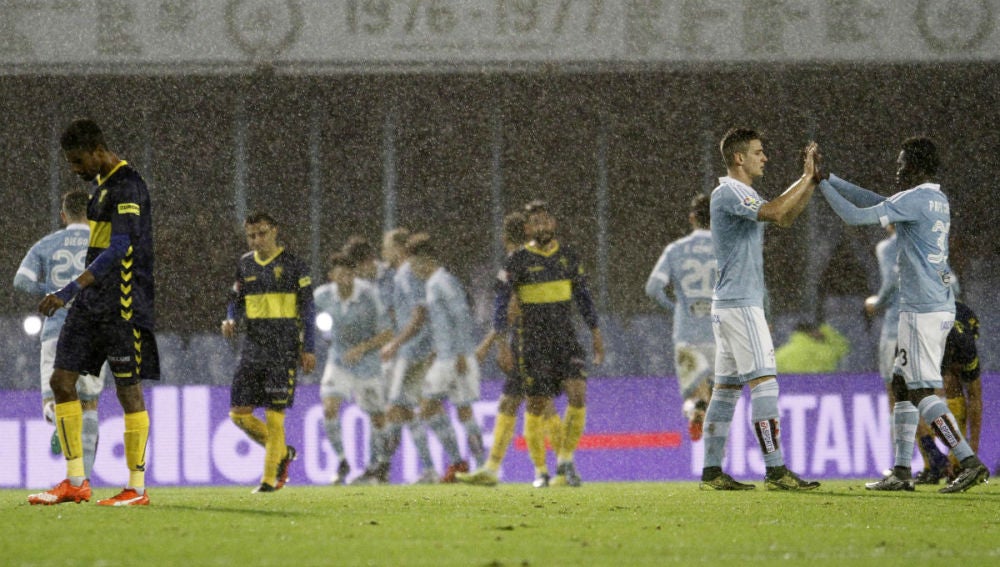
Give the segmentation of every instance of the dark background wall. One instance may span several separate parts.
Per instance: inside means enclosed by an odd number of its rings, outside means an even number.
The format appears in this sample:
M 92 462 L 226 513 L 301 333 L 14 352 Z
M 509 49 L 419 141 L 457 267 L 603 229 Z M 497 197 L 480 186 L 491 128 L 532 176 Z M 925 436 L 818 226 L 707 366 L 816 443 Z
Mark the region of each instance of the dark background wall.
M 245 248 L 234 207 L 235 129 L 238 101 L 246 101 L 247 207 L 271 210 L 283 224 L 282 238 L 304 257 L 311 247 L 309 117 L 319 116 L 322 192 L 319 230 L 323 257 L 356 232 L 377 241 L 385 228 L 383 142 L 387 111 L 396 110 L 397 224 L 431 232 L 446 243 L 443 260 L 479 294 L 486 294 L 494 263 L 493 205 L 491 199 L 494 108 L 502 120 L 502 205 L 508 211 L 535 197 L 546 198 L 556 206 L 564 239 L 577 245 L 592 272 L 598 259 L 597 142 L 602 123 L 607 131 L 608 264 L 605 312 L 625 316 L 656 310 L 641 288 L 663 245 L 687 232 L 686 206 L 694 191 L 709 191 L 724 172 L 715 146 L 730 125 L 754 126 L 767 132 L 768 174 L 756 187 L 764 196 L 775 197 L 800 174 L 799 150 L 812 137 L 820 142 L 832 170 L 864 186 L 891 194 L 899 141 L 912 134 L 933 135 L 945 153 L 941 181 L 952 202 L 952 265 L 966 281 L 972 274 L 984 290 L 998 246 L 994 191 L 997 163 L 1000 66 L 988 64 L 861 66 L 749 65 L 697 66 L 629 73 L 424 74 L 293 77 L 286 76 L 0 77 L 0 189 L 5 207 L 0 265 L 0 315 L 31 312 L 36 301 L 14 294 L 10 284 L 21 257 L 34 241 L 56 227 L 49 168 L 58 161 L 58 192 L 79 186 L 51 142 L 69 119 L 86 114 L 103 124 L 113 149 L 143 172 L 153 189 L 156 229 L 159 325 L 164 330 L 182 334 L 216 330 L 236 258 Z M 811 236 L 802 220 L 790 229 L 767 232 L 766 263 L 774 310 L 783 314 L 802 309 L 803 270 Z M 868 295 L 867 277 L 850 247 L 873 247 L 883 234 L 876 228 L 850 232 L 857 238 L 844 239 L 822 278 L 825 293 Z M 818 201 L 810 214 L 832 214 Z

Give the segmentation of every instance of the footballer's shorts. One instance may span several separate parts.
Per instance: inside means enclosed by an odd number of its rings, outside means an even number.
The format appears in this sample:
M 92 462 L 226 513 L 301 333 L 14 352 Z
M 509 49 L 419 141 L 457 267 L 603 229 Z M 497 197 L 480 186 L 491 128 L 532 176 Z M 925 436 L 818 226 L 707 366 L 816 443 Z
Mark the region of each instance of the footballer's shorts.
M 776 364 L 773 343 L 763 310 L 759 307 L 718 308 L 713 305 L 712 312 L 713 330 L 716 342 L 715 372 L 717 385 L 741 386 L 757 378 L 776 375 Z
M 697 388 L 706 381 L 712 379 L 716 349 L 714 343 L 700 344 L 695 344 L 680 342 L 675 345 L 674 354 L 675 367 L 682 398 L 688 398 L 692 396 Z
M 244 354 L 239 363 L 231 388 L 231 407 L 263 407 L 280 411 L 293 406 L 299 358 L 298 352 L 266 359 L 262 358 L 256 360 Z
M 423 394 L 426 399 L 434 399 L 439 400 L 448 399 L 454 406 L 463 406 L 468 405 L 480 399 L 480 369 L 475 356 L 465 356 L 466 364 L 466 370 L 465 374 L 459 374 L 456 368 L 456 358 L 444 359 L 436 358 L 427 371 L 424 383 Z
M 430 358 L 415 361 L 405 358 L 397 358 L 394 363 L 389 375 L 388 402 L 394 406 L 412 409 L 418 408 L 424 396 L 423 392 L 424 380 L 430 364 Z
M 40 381 L 42 400 L 53 399 L 54 395 L 51 389 L 50 381 L 54 368 L 54 363 L 58 338 L 52 338 L 41 342 L 40 367 Z M 93 375 L 86 373 L 80 374 L 76 386 L 78 397 L 81 401 L 92 401 L 98 399 L 103 389 L 105 380 L 110 372 L 108 365 L 104 364 L 99 375 Z
M 954 325 L 954 312 L 932 312 L 928 313 L 900 312 L 898 340 L 893 373 L 902 375 L 909 390 L 929 388 L 933 389 L 942 387 L 943 381 L 940 369 L 948 334 Z
M 106 360 L 117 385 L 126 386 L 138 384 L 142 380 L 158 380 L 160 375 L 158 352 L 154 333 L 150 330 L 141 328 L 124 319 L 99 320 L 80 310 L 71 308 L 59 336 L 54 363 L 55 368 L 84 374 L 99 375 Z
M 525 395 L 532 397 L 555 397 L 563 391 L 563 381 L 577 379 L 586 381 L 586 353 L 574 337 L 568 339 L 535 341 L 525 340 L 517 356 L 517 370 L 524 385 Z
M 886 385 L 891 384 L 892 380 L 896 354 L 897 341 L 895 337 L 881 337 L 878 349 L 878 367 L 879 373 Z
M 353 398 L 356 404 L 368 415 L 384 414 L 386 406 L 386 391 L 380 376 L 363 377 L 340 365 L 327 363 L 320 389 L 322 398 L 337 397 L 344 400 Z M 341 390 L 344 384 L 347 388 L 348 394 L 343 396 Z

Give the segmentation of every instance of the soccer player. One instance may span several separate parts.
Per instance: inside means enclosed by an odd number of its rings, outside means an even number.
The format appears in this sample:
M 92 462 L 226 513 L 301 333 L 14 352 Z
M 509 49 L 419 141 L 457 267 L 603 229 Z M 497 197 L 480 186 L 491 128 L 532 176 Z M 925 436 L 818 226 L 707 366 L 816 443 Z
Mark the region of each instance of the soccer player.
M 498 333 L 506 332 L 508 322 L 508 308 L 512 297 L 516 297 L 521 310 L 521 351 L 518 360 L 518 371 L 524 381 L 527 398 L 525 422 L 525 438 L 535 470 L 534 487 L 549 487 L 550 479 L 546 462 L 544 414 L 552 399 L 562 391 L 566 392 L 568 404 L 563 420 L 562 440 L 558 452 L 557 478 L 552 482 L 557 485 L 580 486 L 581 480 L 574 463 L 575 450 L 584 431 L 586 415 L 586 393 L 585 352 L 577 340 L 572 315 L 574 303 L 591 332 L 594 365 L 603 363 L 604 350 L 596 309 L 590 295 L 584 270 L 575 252 L 555 239 L 557 222 L 544 201 L 533 201 L 525 206 L 526 232 L 531 239 L 525 247 L 513 253 L 506 261 L 498 288 L 492 328 Z
M 431 346 L 429 332 L 421 326 L 427 314 L 423 305 L 426 296 L 424 282 L 413 274 L 406 249 L 406 242 L 411 233 L 405 228 L 396 228 L 384 234 L 382 245 L 382 257 L 394 271 L 392 285 L 391 306 L 397 338 L 411 327 L 412 334 L 407 341 L 387 344 L 382 350 L 382 359 L 389 365 L 388 378 L 388 398 L 390 406 L 387 413 L 388 425 L 388 455 L 394 454 L 401 440 L 401 430 L 404 425 L 409 429 L 418 453 L 422 472 L 416 483 L 431 484 L 439 482 L 440 477 L 435 469 L 427 439 L 427 425 L 416 413 L 423 397 L 422 391 L 425 375 L 430 364 Z
M 76 119 L 61 134 L 60 144 L 71 170 L 83 180 L 94 185 L 87 209 L 87 218 L 91 228 L 86 258 L 86 269 L 76 278 L 41 301 L 38 311 L 49 317 L 73 300 L 57 342 L 53 373 L 50 381 L 55 403 L 55 415 L 62 453 L 66 460 L 68 478 L 51 490 L 28 497 L 30 504 L 52 504 L 90 500 L 91 489 L 86 477 L 82 447 L 83 416 L 76 385 L 81 372 L 97 376 L 106 361 L 115 380 L 117 397 L 124 411 L 124 454 L 129 473 L 128 484 L 119 494 L 96 503 L 107 506 L 149 505 L 149 496 L 145 488 L 145 460 L 149 418 L 140 384 L 142 380 L 158 380 L 160 371 L 155 335 L 152 210 L 147 185 L 138 172 L 108 148 L 103 132 L 95 121 L 88 119 Z
M 502 335 L 492 328 L 476 348 L 476 358 L 480 364 L 484 361 L 494 343 L 500 341 L 497 356 L 498 365 L 505 375 L 493 433 L 493 442 L 487 461 L 476 470 L 468 473 L 456 473 L 456 480 L 473 485 L 493 486 L 498 483 L 500 466 L 513 438 L 518 410 L 525 398 L 524 382 L 515 362 L 515 352 L 520 354 L 520 309 L 515 296 L 508 306 L 508 341 L 501 341 Z M 503 220 L 503 244 L 508 257 L 526 244 L 525 226 L 526 219 L 523 213 L 516 211 L 505 216 Z M 551 398 L 542 417 L 546 438 L 557 453 L 561 444 L 562 422 Z M 502 271 L 498 276 L 497 285 L 501 284 Z
M 482 441 L 471 405 L 480 398 L 480 370 L 475 355 L 474 324 L 467 296 L 460 282 L 439 263 L 434 245 L 427 234 L 420 233 L 411 236 L 406 243 L 414 275 L 425 281 L 426 298 L 425 306 L 434 355 L 434 359 L 426 374 L 420 413 L 423 420 L 429 424 L 441 442 L 452 463 L 442 482 L 454 482 L 456 473 L 468 471 L 467 463 L 462 459 L 450 422 L 442 402 L 446 398 L 455 406 L 460 420 L 469 435 L 470 448 L 478 462 L 483 462 Z
M 254 212 L 245 219 L 245 231 L 250 251 L 239 259 L 226 319 L 222 322 L 222 335 L 228 338 L 236 336 L 236 318 L 246 319 L 246 336 L 231 389 L 230 419 L 252 439 L 266 449 L 262 481 L 253 493 L 268 493 L 281 489 L 288 480 L 289 465 L 296 457 L 296 449 L 285 442 L 285 411 L 293 405 L 298 366 L 307 374 L 315 368 L 315 312 L 311 280 L 307 266 L 277 243 L 278 224 L 268 213 Z M 265 422 L 253 415 L 254 407 L 265 407 Z
M 893 472 L 879 481 L 866 484 L 868 490 L 914 490 L 910 467 L 917 424 L 921 415 L 960 462 L 964 470 L 940 492 L 949 493 L 964 491 L 988 479 L 989 471 L 981 462 L 958 428 L 954 416 L 944 401 L 933 391 L 942 387 L 941 363 L 948 332 L 955 322 L 955 306 L 951 271 L 948 264 L 948 238 L 951 223 L 949 201 L 937 183 L 933 183 L 940 162 L 935 144 L 929 138 L 916 137 L 904 140 L 898 157 L 897 182 L 908 189 L 887 198 L 849 183 L 831 174 L 820 185 L 821 191 L 839 217 L 851 225 L 896 224 L 899 270 L 900 320 L 892 383 L 895 403 L 893 412 L 895 459 Z
M 711 397 L 712 378 L 715 356 L 715 345 L 711 322 L 711 301 L 718 274 L 710 229 L 710 200 L 707 195 L 698 194 L 691 201 L 688 217 L 692 232 L 686 236 L 669 244 L 658 260 L 645 285 L 645 293 L 665 310 L 673 312 L 673 337 L 676 372 L 683 401 L 682 410 L 689 424 L 688 430 L 691 441 L 698 441 L 702 438 L 704 417 Z M 676 304 L 666 294 L 666 288 L 672 288 Z
M 956 300 L 955 305 L 956 309 L 955 324 L 948 335 L 942 360 L 942 374 L 945 394 L 948 406 L 955 418 L 960 431 L 967 436 L 968 442 L 973 451 L 978 451 L 981 430 L 983 406 L 982 397 L 981 371 L 976 342 L 979 337 L 979 321 L 977 315 L 963 302 Z M 962 468 L 957 462 L 953 462 L 955 475 L 960 474 Z
M 330 348 L 320 388 L 328 437 L 339 461 L 337 473 L 332 482 L 336 484 L 343 484 L 350 469 L 344 455 L 340 427 L 333 427 L 333 421 L 339 426 L 339 408 L 345 398 L 351 395 L 371 420 L 371 467 L 387 467 L 385 431 L 385 389 L 381 377 L 381 367 L 378 351 L 392 336 L 391 322 L 374 285 L 356 276 L 356 264 L 348 254 L 338 253 L 330 257 L 328 283 L 316 289 L 314 296 L 317 310 L 328 314 L 332 320 Z
M 84 270 L 90 232 L 86 212 L 91 195 L 82 190 L 73 190 L 63 195 L 59 219 L 65 228 L 47 235 L 32 246 L 22 261 L 14 278 L 14 287 L 35 296 L 41 296 L 58 291 Z M 76 387 L 82 410 L 82 447 L 85 477 L 90 480 L 99 437 L 98 400 L 103 388 L 107 365 L 105 364 L 100 375 L 81 374 Z M 46 420 L 54 425 L 54 397 L 49 381 L 52 375 L 57 339 L 66 317 L 66 310 L 58 310 L 44 321 L 41 332 L 40 378 L 43 414 Z M 57 454 L 60 450 L 58 431 L 54 431 L 51 446 Z
M 715 382 L 705 418 L 704 459 L 701 486 L 718 490 L 753 490 L 754 485 L 736 481 L 722 470 L 724 451 L 735 409 L 744 385 L 750 387 L 751 419 L 762 451 L 766 469 L 765 487 L 776 490 L 810 490 L 818 487 L 820 483 L 803 480 L 786 468 L 780 444 L 780 417 L 774 348 L 764 311 L 765 284 L 763 273 L 763 232 L 768 222 L 787 228 L 805 208 L 815 189 L 814 168 L 817 152 L 814 144 L 807 146 L 802 176 L 774 201 L 765 201 L 751 185 L 763 175 L 768 159 L 764 152 L 762 134 L 750 129 L 734 128 L 726 133 L 720 144 L 721 154 L 728 173 L 711 194 L 711 231 L 719 274 L 713 297 L 711 313 L 716 344 Z

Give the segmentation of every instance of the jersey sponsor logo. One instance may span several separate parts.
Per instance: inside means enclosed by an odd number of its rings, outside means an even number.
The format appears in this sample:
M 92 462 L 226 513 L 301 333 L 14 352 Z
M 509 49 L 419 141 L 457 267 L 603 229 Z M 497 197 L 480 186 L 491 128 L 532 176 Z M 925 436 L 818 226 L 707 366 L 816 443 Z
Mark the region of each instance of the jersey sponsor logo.
M 544 266 L 539 266 L 535 265 L 537 266 L 531 266 L 526 269 L 530 273 L 534 273 L 542 271 L 545 269 Z
M 136 203 L 119 203 L 117 209 L 119 215 L 131 214 L 136 216 L 140 215 L 140 206 Z
M 308 275 L 304 277 L 300 278 L 298 282 L 299 287 L 305 287 L 311 285 L 311 279 Z

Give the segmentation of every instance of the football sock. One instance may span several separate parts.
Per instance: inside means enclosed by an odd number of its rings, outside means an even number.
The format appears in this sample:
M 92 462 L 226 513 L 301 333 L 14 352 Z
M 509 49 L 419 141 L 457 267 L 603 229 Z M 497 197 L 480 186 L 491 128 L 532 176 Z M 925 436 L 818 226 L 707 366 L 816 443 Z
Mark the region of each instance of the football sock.
M 754 430 L 760 444 L 766 467 L 779 467 L 784 465 L 783 457 L 780 445 L 780 415 L 778 404 L 779 385 L 776 379 L 769 379 L 750 389 L 751 403 L 751 419 L 754 425 Z
M 149 430 L 149 414 L 146 410 L 138 412 L 124 414 L 124 442 L 126 463 L 129 471 L 129 481 L 127 486 L 134 489 L 141 494 L 144 490 L 145 456 Z
M 704 425 L 704 467 L 721 467 L 729 431 L 736 407 L 742 393 L 741 389 L 728 389 L 718 388 L 714 392 L 707 410 Z
M 335 459 L 339 462 L 345 456 L 342 435 L 342 427 L 339 415 L 331 419 L 324 419 L 324 426 L 327 438 L 333 450 Z
M 553 451 L 558 455 L 562 449 L 563 441 L 563 423 L 562 419 L 558 413 L 554 413 L 542 419 L 543 421 L 546 437 Z
M 78 399 L 70 402 L 58 403 L 55 407 L 56 425 L 63 454 L 66 460 L 67 472 L 67 477 L 74 481 L 74 485 L 79 486 L 86 477 L 83 458 L 82 441 L 82 433 L 83 421 L 81 404 Z
M 252 414 L 239 414 L 231 411 L 229 415 L 234 424 L 246 433 L 253 441 L 262 446 L 266 445 L 268 434 L 268 429 L 264 422 Z
M 477 464 L 481 465 L 485 460 L 485 448 L 482 437 L 482 433 L 474 416 L 466 420 L 461 422 L 465 430 L 469 449 Z
M 264 474 L 261 481 L 274 487 L 277 483 L 277 471 L 280 461 L 287 455 L 287 446 L 285 442 L 285 431 L 284 426 L 285 416 L 283 412 L 267 409 L 265 413 L 267 432 L 267 440 L 265 444 L 265 459 Z
M 919 414 L 916 407 L 909 401 L 895 402 L 893 409 L 893 435 L 894 457 L 894 466 L 910 469 L 914 447 L 914 441 L 919 421 Z
M 427 420 L 427 424 L 438 438 L 449 458 L 451 463 L 455 463 L 461 460 L 461 456 L 453 428 L 450 420 L 447 414 L 442 412 L 432 416 Z
M 544 442 L 544 432 L 542 424 L 543 419 L 542 416 L 526 413 L 524 425 L 524 435 L 528 450 L 530 459 L 534 465 L 537 474 L 547 474 L 546 453 Z
M 423 470 L 430 470 L 434 468 L 434 462 L 430 450 L 427 435 L 427 428 L 421 420 L 414 419 L 406 423 L 410 432 L 411 438 L 415 446 Z
M 932 428 L 937 436 L 950 448 L 953 455 L 960 461 L 974 455 L 974 453 L 955 423 L 955 419 L 944 402 L 937 395 L 929 395 L 920 401 L 918 408 L 922 417 Z
M 98 412 L 95 410 L 88 410 L 82 412 L 82 451 L 86 478 L 91 478 L 99 437 L 99 425 Z
M 490 450 L 489 459 L 485 466 L 490 470 L 494 472 L 498 471 L 513 437 L 516 423 L 516 416 L 512 416 L 501 413 L 497 415 L 493 433 L 493 444 Z
M 572 462 L 574 458 L 574 454 L 582 436 L 585 427 L 586 417 L 586 406 L 577 407 L 571 405 L 566 408 L 564 419 L 562 421 L 562 442 L 557 454 L 559 462 Z

